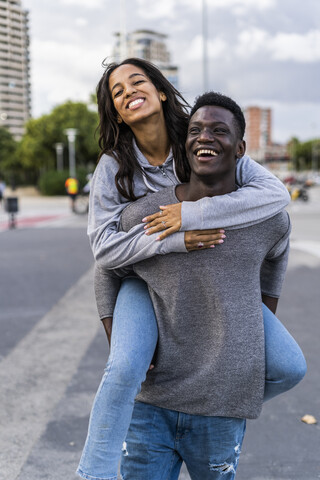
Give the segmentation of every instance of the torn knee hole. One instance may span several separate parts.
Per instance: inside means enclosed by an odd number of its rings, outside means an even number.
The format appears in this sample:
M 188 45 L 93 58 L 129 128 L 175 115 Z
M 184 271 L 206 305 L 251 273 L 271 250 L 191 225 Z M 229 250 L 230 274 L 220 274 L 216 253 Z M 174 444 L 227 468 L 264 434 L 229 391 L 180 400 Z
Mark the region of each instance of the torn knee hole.
M 226 474 L 231 472 L 234 473 L 235 473 L 235 469 L 233 464 L 223 463 L 221 464 L 209 464 L 210 470 L 214 471 L 218 471 L 222 474 Z
M 122 451 L 124 456 L 128 456 L 127 445 L 127 443 L 125 442 L 123 442 Z

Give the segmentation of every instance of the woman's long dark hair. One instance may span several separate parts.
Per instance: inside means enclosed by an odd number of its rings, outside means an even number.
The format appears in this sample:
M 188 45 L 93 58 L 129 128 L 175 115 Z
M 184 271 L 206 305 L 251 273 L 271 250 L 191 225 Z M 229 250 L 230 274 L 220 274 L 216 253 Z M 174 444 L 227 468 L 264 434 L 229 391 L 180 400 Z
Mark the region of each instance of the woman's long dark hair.
M 103 75 L 97 87 L 97 98 L 99 117 L 99 144 L 101 151 L 99 158 L 105 153 L 114 157 L 120 166 L 115 178 L 116 186 L 121 195 L 128 199 L 133 201 L 137 199 L 133 190 L 133 180 L 134 172 L 140 168 L 133 146 L 133 131 L 123 122 L 119 124 L 117 120 L 117 115 L 109 89 L 109 80 L 111 73 L 121 65 L 130 64 L 142 69 L 158 91 L 163 92 L 168 99 L 162 103 L 165 121 L 175 162 L 176 172 L 180 181 L 184 182 L 188 181 L 190 174 L 190 168 L 186 159 L 185 146 L 189 114 L 187 110 L 189 106 L 182 96 L 163 75 L 158 68 L 148 61 L 137 58 L 129 58 L 119 63 L 111 63 L 107 65 Z

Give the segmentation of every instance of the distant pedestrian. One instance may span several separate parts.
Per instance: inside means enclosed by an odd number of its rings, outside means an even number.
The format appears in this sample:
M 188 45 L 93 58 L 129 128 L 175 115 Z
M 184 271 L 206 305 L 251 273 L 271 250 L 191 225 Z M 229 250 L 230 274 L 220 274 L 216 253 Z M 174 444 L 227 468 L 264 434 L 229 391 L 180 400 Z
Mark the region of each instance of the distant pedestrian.
M 89 194 L 90 192 L 91 183 L 93 175 L 94 174 L 91 173 L 87 174 L 86 178 L 87 182 L 83 188 L 82 191 L 85 194 Z
M 72 177 L 69 177 L 65 182 L 65 186 L 67 193 L 69 196 L 71 200 L 71 208 L 74 213 L 75 210 L 75 202 L 79 189 L 79 183 L 77 179 Z

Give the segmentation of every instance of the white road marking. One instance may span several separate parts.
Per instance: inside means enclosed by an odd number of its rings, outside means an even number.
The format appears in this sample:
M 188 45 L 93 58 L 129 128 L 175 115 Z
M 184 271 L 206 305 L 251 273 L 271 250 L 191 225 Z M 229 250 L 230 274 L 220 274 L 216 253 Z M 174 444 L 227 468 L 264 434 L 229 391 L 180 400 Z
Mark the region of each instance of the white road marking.
M 9 480 L 15 480 L 24 464 L 34 445 L 45 429 L 48 420 L 53 409 L 63 395 L 84 354 L 94 337 L 99 327 L 99 323 L 95 305 L 93 289 L 87 286 L 93 284 L 93 272 L 91 268 L 38 323 L 30 332 L 0 364 L 0 383 L 1 387 L 0 398 L 0 427 L 1 431 L 0 444 L 0 477 Z

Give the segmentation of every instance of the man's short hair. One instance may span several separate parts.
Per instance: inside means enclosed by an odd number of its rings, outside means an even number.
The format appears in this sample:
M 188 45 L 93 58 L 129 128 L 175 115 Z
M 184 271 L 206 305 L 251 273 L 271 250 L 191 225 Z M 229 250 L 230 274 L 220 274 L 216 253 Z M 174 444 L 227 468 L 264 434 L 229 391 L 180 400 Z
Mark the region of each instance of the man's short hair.
M 229 97 L 217 92 L 211 91 L 201 95 L 197 97 L 193 106 L 190 112 L 190 117 L 200 108 L 206 106 L 216 106 L 224 108 L 228 110 L 233 114 L 237 131 L 240 138 L 242 140 L 245 132 L 246 124 L 244 115 L 239 105 L 233 100 Z

